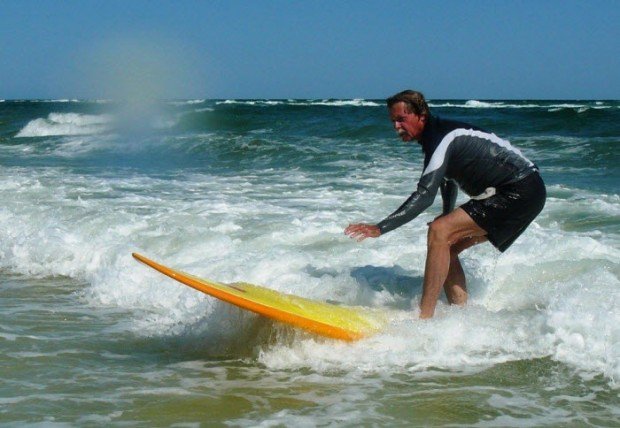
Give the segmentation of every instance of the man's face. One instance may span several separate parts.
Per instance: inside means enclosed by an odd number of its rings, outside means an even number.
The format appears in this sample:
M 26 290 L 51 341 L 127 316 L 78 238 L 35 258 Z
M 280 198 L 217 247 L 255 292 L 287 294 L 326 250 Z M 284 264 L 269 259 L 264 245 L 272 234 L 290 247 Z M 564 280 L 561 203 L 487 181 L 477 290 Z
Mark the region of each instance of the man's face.
M 407 106 L 403 101 L 395 104 L 389 109 L 390 119 L 392 122 L 395 130 L 403 141 L 419 140 L 421 138 L 426 120 L 426 116 L 421 116 L 408 111 Z

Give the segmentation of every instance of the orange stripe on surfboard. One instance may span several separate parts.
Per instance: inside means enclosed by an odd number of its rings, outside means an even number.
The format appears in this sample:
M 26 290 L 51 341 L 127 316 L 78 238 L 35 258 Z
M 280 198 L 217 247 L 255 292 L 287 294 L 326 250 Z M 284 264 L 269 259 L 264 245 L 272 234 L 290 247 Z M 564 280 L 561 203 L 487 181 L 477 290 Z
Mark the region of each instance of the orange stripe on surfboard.
M 380 329 L 378 325 L 370 326 L 372 324 L 384 324 L 375 316 L 369 316 L 366 320 L 366 315 L 362 313 L 361 309 L 345 308 L 281 293 L 253 285 L 257 289 L 264 290 L 279 295 L 283 301 L 289 297 L 315 304 L 320 304 L 323 309 L 333 307 L 334 311 L 345 310 L 351 310 L 352 315 L 369 324 L 359 328 L 349 328 L 314 319 L 295 313 L 284 308 L 280 308 L 253 300 L 252 296 L 244 296 L 245 290 L 240 286 L 233 284 L 229 285 L 205 280 L 165 266 L 134 252 L 132 256 L 139 261 L 167 276 L 197 290 L 234 305 L 251 311 L 263 316 L 298 327 L 322 336 L 347 341 L 354 341 L 370 335 Z

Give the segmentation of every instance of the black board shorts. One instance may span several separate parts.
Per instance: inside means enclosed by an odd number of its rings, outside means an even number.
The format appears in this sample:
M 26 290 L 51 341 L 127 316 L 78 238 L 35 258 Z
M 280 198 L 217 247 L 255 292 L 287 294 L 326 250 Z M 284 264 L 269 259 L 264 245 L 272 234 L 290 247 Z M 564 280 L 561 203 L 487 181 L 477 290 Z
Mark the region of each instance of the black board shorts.
M 535 171 L 520 180 L 497 188 L 494 195 L 482 200 L 472 199 L 461 206 L 474 221 L 478 225 L 487 232 L 487 238 L 499 251 L 504 252 L 523 232 L 542 210 L 545 204 L 546 196 L 546 189 L 539 172 Z

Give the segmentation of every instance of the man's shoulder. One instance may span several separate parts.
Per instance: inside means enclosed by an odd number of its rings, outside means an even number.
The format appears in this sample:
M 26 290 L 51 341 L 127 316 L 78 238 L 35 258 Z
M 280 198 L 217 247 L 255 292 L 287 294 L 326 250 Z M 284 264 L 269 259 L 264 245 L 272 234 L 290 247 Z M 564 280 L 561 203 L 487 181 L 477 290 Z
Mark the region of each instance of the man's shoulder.
M 444 118 L 442 117 L 434 116 L 432 122 L 434 127 L 437 132 L 444 135 L 458 129 L 465 129 L 478 130 L 483 131 L 480 127 L 461 121 Z
M 436 148 L 446 135 L 458 129 L 482 130 L 477 127 L 464 122 L 443 118 L 438 116 L 430 115 L 426 124 L 421 142 L 425 153 L 432 154 Z

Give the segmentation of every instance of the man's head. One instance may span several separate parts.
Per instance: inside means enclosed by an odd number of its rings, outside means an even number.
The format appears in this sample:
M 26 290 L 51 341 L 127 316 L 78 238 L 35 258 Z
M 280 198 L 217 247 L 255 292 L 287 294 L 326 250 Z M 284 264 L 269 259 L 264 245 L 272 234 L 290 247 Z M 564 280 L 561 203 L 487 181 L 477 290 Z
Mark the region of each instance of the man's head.
M 391 97 L 386 100 L 390 115 L 390 119 L 393 124 L 395 129 L 403 141 L 419 140 L 421 136 L 430 111 L 423 94 L 419 92 L 410 90 L 405 90 Z

